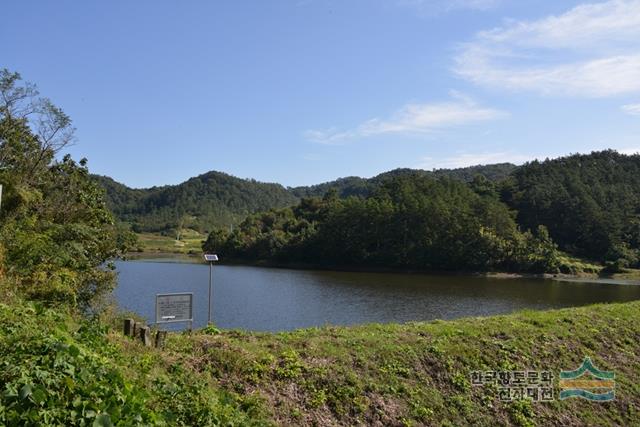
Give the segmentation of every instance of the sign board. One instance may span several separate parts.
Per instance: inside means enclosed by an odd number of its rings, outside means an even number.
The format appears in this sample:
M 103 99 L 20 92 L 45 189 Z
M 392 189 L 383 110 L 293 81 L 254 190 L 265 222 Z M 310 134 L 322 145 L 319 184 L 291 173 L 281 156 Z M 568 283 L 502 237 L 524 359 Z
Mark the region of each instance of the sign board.
M 170 294 L 156 294 L 156 323 L 187 322 L 193 322 L 193 293 L 172 293 Z

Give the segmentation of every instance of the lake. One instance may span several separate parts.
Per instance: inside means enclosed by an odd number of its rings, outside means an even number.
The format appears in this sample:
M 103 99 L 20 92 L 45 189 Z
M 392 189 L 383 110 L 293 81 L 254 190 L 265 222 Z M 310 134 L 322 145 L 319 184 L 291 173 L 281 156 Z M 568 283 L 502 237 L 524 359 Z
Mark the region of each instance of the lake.
M 281 331 L 325 325 L 348 325 L 375 322 L 397 322 L 420 321 L 501 314 L 523 309 L 545 309 L 584 305 L 601 302 L 622 302 L 640 299 L 640 285 L 595 281 L 559 281 L 548 279 L 514 278 L 496 278 L 410 274 L 343 272 L 278 269 L 256 267 L 216 265 L 213 269 L 213 320 L 218 327 L 259 331 Z M 121 308 L 136 312 L 153 322 L 155 315 L 155 297 L 157 293 L 194 292 L 194 328 L 206 326 L 209 267 L 205 264 L 152 260 L 118 261 L 119 283 L 113 294 Z

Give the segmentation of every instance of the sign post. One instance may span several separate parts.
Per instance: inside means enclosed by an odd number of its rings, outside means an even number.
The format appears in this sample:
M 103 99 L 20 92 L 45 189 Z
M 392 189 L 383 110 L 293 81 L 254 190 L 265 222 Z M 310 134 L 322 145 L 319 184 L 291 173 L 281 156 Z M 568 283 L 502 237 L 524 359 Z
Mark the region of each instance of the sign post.
M 169 293 L 167 294 L 156 294 L 156 323 L 159 324 L 165 323 L 188 322 L 191 330 L 193 322 L 193 293 Z
M 208 302 L 208 325 L 212 324 L 212 308 L 211 304 L 212 290 L 212 270 L 213 262 L 218 261 L 217 255 L 213 254 L 204 254 L 204 258 L 209 264 L 209 279 Z

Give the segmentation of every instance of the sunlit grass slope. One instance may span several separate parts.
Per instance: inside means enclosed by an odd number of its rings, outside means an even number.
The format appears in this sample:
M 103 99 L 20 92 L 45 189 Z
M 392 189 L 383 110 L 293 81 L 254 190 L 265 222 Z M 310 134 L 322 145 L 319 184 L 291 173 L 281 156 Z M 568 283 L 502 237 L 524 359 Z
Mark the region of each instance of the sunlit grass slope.
M 359 424 L 392 425 L 640 425 L 640 302 L 624 304 L 601 305 L 544 312 L 529 311 L 511 315 L 424 323 L 330 327 L 275 334 L 228 331 L 217 334 L 198 333 L 193 336 L 173 336 L 168 342 L 177 362 L 215 380 L 215 384 L 242 399 L 261 400 L 275 422 L 290 425 L 350 425 Z M 616 398 L 613 402 L 599 403 L 576 399 L 543 403 L 524 401 L 505 403 L 499 401 L 496 388 L 471 386 L 470 375 L 473 370 L 529 370 L 552 371 L 557 378 L 560 370 L 572 370 L 578 367 L 586 355 L 601 369 L 616 372 Z
M 524 312 L 503 316 L 422 323 L 313 328 L 279 334 L 208 330 L 169 336 L 165 351 L 148 348 L 97 321 L 78 321 L 71 313 L 17 300 L 0 306 L 0 381 L 3 386 L 0 402 L 0 425 L 320 425 L 640 425 L 640 302 L 604 305 L 544 312 Z M 585 356 L 590 356 L 599 369 L 616 372 L 616 400 L 604 403 L 574 399 L 544 403 L 525 401 L 499 402 L 496 387 L 472 387 L 469 376 L 473 370 L 523 370 L 558 371 L 577 369 Z

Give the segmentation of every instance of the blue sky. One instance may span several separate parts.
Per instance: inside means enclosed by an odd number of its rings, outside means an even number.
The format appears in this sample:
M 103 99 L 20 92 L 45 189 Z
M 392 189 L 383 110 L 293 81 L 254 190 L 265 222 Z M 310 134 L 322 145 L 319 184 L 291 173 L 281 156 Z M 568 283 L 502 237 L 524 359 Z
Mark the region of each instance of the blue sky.
M 174 184 L 210 170 L 292 186 L 318 183 L 349 175 L 370 176 L 398 167 L 430 169 L 533 159 L 608 148 L 630 153 L 640 151 L 640 1 L 426 0 L 157 1 L 22 1 L 4 4 L 0 38 L 0 66 L 22 74 L 73 118 L 78 142 L 68 150 L 77 158 L 88 157 L 91 172 L 108 175 L 133 187 Z

